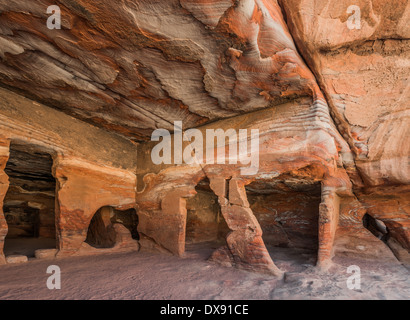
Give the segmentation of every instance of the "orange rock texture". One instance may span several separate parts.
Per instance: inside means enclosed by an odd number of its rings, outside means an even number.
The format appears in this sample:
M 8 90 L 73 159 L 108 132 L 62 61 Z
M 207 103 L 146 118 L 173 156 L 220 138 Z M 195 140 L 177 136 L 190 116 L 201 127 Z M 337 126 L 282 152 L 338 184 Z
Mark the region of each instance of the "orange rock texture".
M 34 145 L 53 157 L 52 175 L 55 179 L 57 257 L 97 253 L 86 242 L 89 226 L 96 212 L 103 207 L 137 210 L 140 244 L 183 256 L 188 238 L 200 241 L 224 239 L 224 243 L 212 254 L 211 259 L 225 265 L 282 276 L 268 250 L 269 246 L 304 248 L 315 251 L 319 268 L 328 269 L 334 256 L 352 255 L 368 259 L 397 259 L 410 265 L 410 176 L 409 169 L 410 139 L 409 103 L 410 31 L 408 26 L 410 1 L 358 0 L 355 4 L 360 10 L 360 28 L 349 28 L 351 2 L 346 0 L 210 0 L 130 1 L 38 0 L 0 0 L 0 264 L 5 262 L 3 247 L 8 227 L 2 209 L 2 202 L 9 188 L 9 178 L 5 172 L 11 150 L 16 143 Z M 205 138 L 208 130 L 248 130 L 247 142 L 251 144 L 251 129 L 259 132 L 257 174 L 245 174 L 241 163 L 209 163 L 204 155 L 215 152 L 229 155 L 233 142 L 214 147 L 203 146 L 202 157 L 192 164 L 154 164 L 150 155 L 156 143 L 150 140 L 154 130 L 161 128 L 173 132 L 175 121 L 182 122 L 182 130 L 197 128 Z M 108 217 L 104 226 L 114 233 L 115 246 L 104 251 L 138 250 L 139 245 L 122 224 L 110 224 Z M 49 29 L 47 7 L 57 4 L 61 10 L 61 29 Z M 203 181 L 207 181 L 206 194 L 197 215 L 203 213 L 207 218 L 191 217 L 199 200 L 194 200 Z M 173 148 L 178 134 L 171 135 Z M 183 148 L 190 148 L 188 141 L 182 141 Z

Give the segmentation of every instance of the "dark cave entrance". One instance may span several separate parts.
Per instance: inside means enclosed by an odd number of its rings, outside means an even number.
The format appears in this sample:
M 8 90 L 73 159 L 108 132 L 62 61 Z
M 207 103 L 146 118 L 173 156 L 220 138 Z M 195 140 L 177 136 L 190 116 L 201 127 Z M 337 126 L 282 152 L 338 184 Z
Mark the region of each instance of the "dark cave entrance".
M 370 215 L 366 213 L 363 217 L 362 222 L 363 220 L 363 226 L 367 229 L 376 237 L 386 243 L 389 237 L 389 231 L 385 224 L 380 220 L 374 218 Z
M 111 223 L 113 224 L 118 223 L 122 224 L 130 231 L 131 235 L 134 240 L 140 240 L 140 236 L 138 230 L 139 219 L 137 213 L 136 209 L 131 209 L 123 211 L 117 210 L 118 209 L 113 209 L 114 213 L 112 217 L 111 218 Z
M 3 207 L 4 213 L 8 226 L 8 233 L 5 240 L 4 249 L 5 256 L 18 255 L 23 255 L 30 258 L 35 256 L 36 249 L 56 249 L 55 200 L 56 181 L 52 174 L 53 159 L 50 154 L 43 151 L 37 147 L 29 144 L 12 142 L 10 146 L 10 155 L 4 172 L 9 176 L 10 185 L 5 197 Z
M 258 180 L 246 186 L 248 200 L 251 208 L 261 227 L 263 232 L 263 239 L 268 250 L 275 262 L 279 260 L 290 261 L 298 265 L 307 264 L 315 265 L 317 258 L 319 242 L 318 243 L 319 221 L 319 208 L 321 201 L 321 185 L 319 181 L 296 178 L 286 176 L 282 176 L 277 179 L 269 181 L 265 181 Z
M 221 212 L 221 208 L 218 201 L 218 198 L 210 187 L 210 183 L 208 177 L 199 182 L 195 189 L 197 193 L 194 197 L 187 199 L 186 206 L 187 211 L 186 232 L 186 251 L 191 252 L 195 251 L 197 252 L 202 251 L 206 252 L 204 257 L 208 258 L 212 251 L 227 243 L 225 241 L 227 235 L 230 231 Z
M 122 224 L 128 229 L 131 235 L 134 240 L 139 240 L 138 225 L 139 221 L 136 209 L 131 209 L 123 211 L 118 210 L 111 207 L 103 207 L 97 211 L 91 220 L 88 230 L 86 239 L 86 243 L 95 248 L 113 248 L 116 243 L 116 232 L 114 228 L 114 224 Z

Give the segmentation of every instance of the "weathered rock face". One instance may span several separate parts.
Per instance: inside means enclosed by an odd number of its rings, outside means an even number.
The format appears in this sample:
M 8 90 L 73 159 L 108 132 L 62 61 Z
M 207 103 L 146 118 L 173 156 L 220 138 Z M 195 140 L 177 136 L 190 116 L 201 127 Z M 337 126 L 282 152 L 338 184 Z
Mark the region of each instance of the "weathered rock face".
M 410 180 L 410 172 L 408 168 L 408 157 L 410 152 L 408 140 L 410 133 L 408 108 L 410 97 L 408 76 L 410 69 L 410 30 L 407 23 L 410 17 L 410 3 L 406 1 L 389 2 L 374 0 L 357 1 L 356 5 L 361 8 L 361 29 L 349 30 L 346 26 L 347 8 L 351 5 L 351 1 L 335 1 L 330 0 L 319 2 L 308 0 L 280 0 L 286 12 L 289 27 L 301 53 L 316 76 L 322 89 L 328 100 L 331 112 L 340 131 L 348 142 L 356 157 L 356 165 L 364 184 L 368 186 L 399 184 L 408 184 Z
M 38 146 L 53 157 L 53 177 L 56 181 L 56 228 L 58 256 L 97 253 L 86 241 L 110 247 L 104 252 L 139 248 L 132 236 L 136 233 L 161 250 L 183 255 L 186 242 L 206 241 L 226 237 L 226 243 L 212 255 L 212 259 L 224 264 L 281 276 L 265 245 L 306 248 L 316 251 L 318 266 L 328 267 L 333 256 L 347 254 L 370 258 L 399 259 L 407 264 L 410 250 L 409 171 L 409 26 L 409 1 L 359 0 L 356 5 L 361 9 L 361 29 L 348 29 L 350 1 L 314 0 L 116 1 L 21 1 L 0 0 L 0 85 L 8 89 L 0 89 L 0 205 L 9 187 L 16 180 L 4 167 L 18 157 L 9 152 L 9 145 L 21 140 Z M 155 165 L 150 154 L 157 143 L 149 142 L 153 130 L 160 128 L 173 131 L 175 121 L 182 122 L 182 129 L 197 128 L 205 138 L 209 129 L 249 130 L 244 140 L 251 144 L 251 130 L 259 130 L 257 173 L 243 173 L 243 165 L 231 163 L 231 150 L 238 142 L 229 140 L 217 147 L 203 145 L 193 164 Z M 134 222 L 117 224 L 98 210 L 108 206 L 123 210 L 138 208 L 138 231 Z M 62 12 L 62 29 L 47 29 L 48 5 L 59 5 Z M 0 207 L 0 263 L 4 262 L 2 251 L 7 225 Z M 176 132 L 171 138 L 173 149 L 178 142 L 191 153 L 197 151 Z M 227 156 L 225 163 L 209 162 L 208 153 L 213 160 L 218 152 Z M 205 190 L 202 181 L 210 181 Z M 383 242 L 376 237 L 381 231 Z
M 399 241 L 408 251 L 409 247 L 404 240 L 409 216 L 407 208 L 408 186 L 410 180 L 409 161 L 410 149 L 409 138 L 410 134 L 409 105 L 410 97 L 408 76 L 410 69 L 410 30 L 407 22 L 410 17 L 410 3 L 406 1 L 389 2 L 373 0 L 365 0 L 355 3 L 361 10 L 360 20 L 362 28 L 352 30 L 346 29 L 347 8 L 352 4 L 348 1 L 329 1 L 318 2 L 307 0 L 281 0 L 287 19 L 288 25 L 301 53 L 314 73 L 330 107 L 330 111 L 339 131 L 345 138 L 354 154 L 355 166 L 360 178 L 355 180 L 355 194 L 361 205 L 361 210 L 389 225 L 390 235 Z M 351 231 L 355 224 L 361 229 L 361 219 L 364 214 L 359 214 L 359 219 L 353 224 L 351 210 L 339 222 Z M 349 208 L 357 212 L 357 204 Z M 401 235 L 392 236 L 397 231 L 398 226 Z

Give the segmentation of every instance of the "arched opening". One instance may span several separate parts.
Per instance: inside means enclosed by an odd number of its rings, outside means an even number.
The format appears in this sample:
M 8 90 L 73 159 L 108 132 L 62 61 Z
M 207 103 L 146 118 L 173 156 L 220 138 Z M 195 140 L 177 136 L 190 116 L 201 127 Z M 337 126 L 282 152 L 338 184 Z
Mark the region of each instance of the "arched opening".
M 35 251 L 39 249 L 56 249 L 55 206 L 55 197 L 56 181 L 52 174 L 52 170 L 53 160 L 51 155 L 43 151 L 32 145 L 21 143 L 11 143 L 10 148 L 10 155 L 6 166 L 5 171 L 9 178 L 10 185 L 4 200 L 3 210 L 8 226 L 8 233 L 5 240 L 4 250 L 5 256 L 22 255 L 30 258 L 35 256 Z
M 321 185 L 318 181 L 281 176 L 274 180 L 268 181 L 264 181 L 258 180 L 246 186 L 247 194 L 251 209 L 261 226 L 263 233 L 263 239 L 268 250 L 272 258 L 280 268 L 281 262 L 287 265 L 315 265 L 317 260 L 318 248 L 319 207 L 321 202 Z
M 114 224 L 118 223 L 123 225 L 130 231 L 131 235 L 134 240 L 140 240 L 140 236 L 138 230 L 139 219 L 137 213 L 136 209 L 131 209 L 123 211 L 122 211 L 115 209 L 113 211 L 114 213 L 111 219 L 111 223 Z
M 218 198 L 211 189 L 209 179 L 205 178 L 199 182 L 195 189 L 197 193 L 194 197 L 187 199 L 186 210 L 187 208 L 186 237 L 186 252 L 203 252 L 205 258 L 208 258 L 214 250 L 218 248 L 225 243 L 226 236 L 230 231 L 222 215 L 220 206 L 218 200 Z
M 129 232 L 131 238 L 135 240 L 139 240 L 138 225 L 139 220 L 136 210 L 132 209 L 121 211 L 111 207 L 103 207 L 97 211 L 91 220 L 88 230 L 86 239 L 86 243 L 95 248 L 113 248 L 116 244 L 118 240 L 117 237 L 118 231 L 115 226 L 120 225 L 124 226 Z

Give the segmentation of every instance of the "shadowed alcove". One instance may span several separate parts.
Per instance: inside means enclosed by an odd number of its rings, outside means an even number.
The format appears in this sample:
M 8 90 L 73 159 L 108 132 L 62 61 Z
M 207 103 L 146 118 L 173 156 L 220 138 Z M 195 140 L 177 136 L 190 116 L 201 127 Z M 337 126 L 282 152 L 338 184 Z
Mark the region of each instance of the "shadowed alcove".
M 187 208 L 186 237 L 186 252 L 203 250 L 208 252 L 204 255 L 209 255 L 216 249 L 225 243 L 226 236 L 230 231 L 221 212 L 220 206 L 218 202 L 218 198 L 211 189 L 209 179 L 205 178 L 199 182 L 195 189 L 197 193 L 194 197 L 187 199 L 186 210 Z
M 6 256 L 15 255 L 23 255 L 29 257 L 34 257 L 36 249 L 56 249 L 55 206 L 55 197 L 56 181 L 52 174 L 52 170 L 53 160 L 50 154 L 33 145 L 22 143 L 12 142 L 10 146 L 10 155 L 6 166 L 5 171 L 9 178 L 10 184 L 8 191 L 5 197 L 3 209 L 8 226 L 8 233 L 6 237 L 4 251 Z
M 256 181 L 246 186 L 248 201 L 253 212 L 261 226 L 263 233 L 263 240 L 274 261 L 281 260 L 286 260 L 295 262 L 299 264 L 307 263 L 312 265 L 316 263 L 318 248 L 319 208 L 321 201 L 321 185 L 318 181 L 299 179 L 285 176 L 281 176 L 274 180 L 266 181 Z

